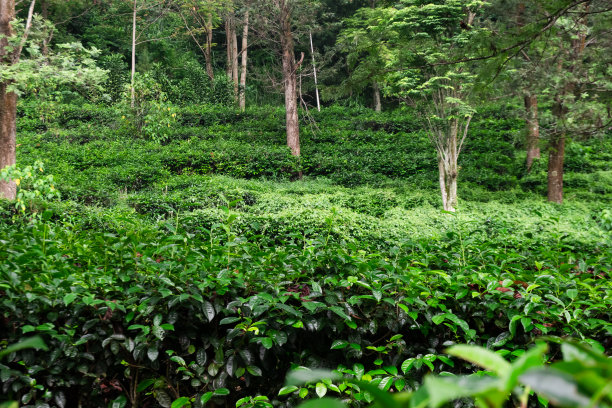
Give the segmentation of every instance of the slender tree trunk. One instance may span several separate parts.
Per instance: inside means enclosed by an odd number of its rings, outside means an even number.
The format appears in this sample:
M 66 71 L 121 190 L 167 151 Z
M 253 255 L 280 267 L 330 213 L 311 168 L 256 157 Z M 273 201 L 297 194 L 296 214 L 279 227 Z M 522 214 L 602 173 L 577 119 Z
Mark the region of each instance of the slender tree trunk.
M 563 201 L 563 171 L 565 147 L 565 136 L 561 135 L 550 141 L 549 151 L 548 174 L 548 201 L 561 204 Z
M 290 10 L 288 5 L 285 0 L 279 0 L 281 30 L 282 66 L 285 100 L 287 144 L 293 156 L 300 156 L 299 122 L 298 117 L 297 92 L 297 69 L 294 52 L 294 46 Z
M 236 102 L 238 101 L 239 87 L 239 72 L 238 49 L 238 44 L 237 37 L 236 28 L 235 25 L 232 29 L 232 79 L 234 86 L 234 98 Z
M 447 172 L 446 176 L 446 180 L 448 192 L 447 201 L 448 207 L 447 211 L 451 211 L 454 212 L 458 202 L 457 191 L 458 163 L 458 142 L 457 144 L 458 128 L 459 123 L 457 119 L 452 119 L 450 125 L 449 133 L 448 155 L 449 159 Z
M 382 110 L 381 98 L 380 89 L 378 84 L 375 80 L 373 83 L 374 104 L 375 113 L 376 112 L 381 112 Z
M 212 83 L 214 79 L 214 73 L 212 65 L 212 47 L 213 33 L 212 14 L 209 13 L 207 18 L 206 27 L 206 38 L 205 57 L 206 71 Z
M 317 108 L 320 113 L 321 110 L 319 92 L 318 86 L 317 73 L 315 61 L 314 49 L 312 36 L 312 32 L 310 31 L 309 33 L 311 50 L 312 60 L 314 78 L 315 86 L 316 98 Z
M 249 30 L 249 10 L 246 10 L 245 16 L 242 39 L 242 54 L 241 59 L 242 65 L 241 67 L 240 84 L 239 107 L 241 111 L 245 111 L 246 107 L 246 87 L 247 65 L 248 34 Z
M 446 181 L 446 169 L 443 158 L 438 151 L 438 156 L 439 178 L 439 182 L 440 188 L 443 207 L 444 210 L 447 211 L 448 205 L 448 195 Z
M 0 169 L 16 164 L 16 113 L 17 95 L 12 92 L 7 92 L 8 82 L 0 83 Z M 8 44 L 7 37 L 13 36 L 13 31 L 10 23 L 15 19 L 15 4 L 14 0 L 0 0 L 0 34 L 4 36 L 0 40 L 0 64 L 11 64 L 14 57 L 13 53 L 9 52 L 6 48 Z M 0 181 L 0 198 L 12 200 L 16 199 L 16 185 L 14 181 Z
M 131 67 L 131 107 L 134 108 L 135 104 L 135 83 L 136 61 L 136 39 L 137 17 L 137 0 L 134 0 L 133 5 L 133 16 L 132 39 L 132 44 Z
M 225 22 L 226 42 L 226 72 L 228 79 L 232 80 L 232 53 L 231 40 L 232 36 L 231 31 L 231 19 L 230 15 L 228 15 Z
M 534 160 L 540 158 L 541 154 L 539 144 L 539 128 L 537 95 L 529 94 L 524 97 L 525 106 L 527 117 L 526 123 L 527 131 L 526 141 L 527 153 L 526 165 L 528 173 L 530 171 Z
M 555 136 L 549 143 L 548 184 L 548 201 L 561 204 L 563 201 L 563 170 L 565 150 L 565 134 L 564 132 Z M 572 74 L 574 78 L 578 77 L 582 61 L 583 52 L 586 46 L 586 41 L 587 33 L 581 30 L 571 42 L 571 47 L 568 54 L 569 60 L 572 65 L 563 74 Z M 552 111 L 559 123 L 565 122 L 569 107 L 565 104 L 564 98 L 567 94 L 575 92 L 577 84 L 575 79 L 570 79 L 556 96 Z M 586 26 L 588 14 L 590 7 L 590 0 L 582 4 L 583 10 L 583 14 L 578 18 L 580 23 Z M 563 59 L 559 57 L 561 72 L 563 69 L 562 63 Z M 559 53 L 564 53 L 563 46 Z

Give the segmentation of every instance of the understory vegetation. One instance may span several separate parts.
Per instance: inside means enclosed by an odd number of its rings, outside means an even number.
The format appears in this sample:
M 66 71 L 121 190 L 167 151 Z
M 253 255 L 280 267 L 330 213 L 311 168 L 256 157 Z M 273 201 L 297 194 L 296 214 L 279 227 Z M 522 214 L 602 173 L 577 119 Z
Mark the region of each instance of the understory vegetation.
M 465 374 L 479 370 L 475 365 L 452 357 L 444 351 L 451 345 L 466 343 L 484 346 L 513 362 L 543 336 L 583 339 L 599 350 L 610 350 L 612 329 L 610 272 L 612 268 L 612 147 L 608 138 L 571 143 L 566 154 L 565 204 L 546 203 L 546 162 L 537 160 L 529 174 L 524 171 L 523 126 L 511 106 L 490 106 L 473 121 L 470 139 L 460 158 L 460 202 L 456 214 L 440 211 L 436 158 L 418 121 L 408 109 L 376 114 L 367 109 L 336 106 L 311 113 L 313 121 L 303 125 L 301 159 L 294 158 L 283 144 L 282 109 L 259 107 L 240 113 L 229 107 L 165 107 L 166 128 L 142 130 L 138 138 L 134 120 L 118 107 L 87 105 L 43 105 L 23 100 L 19 112 L 18 160 L 21 168 L 32 166 L 19 191 L 58 191 L 62 199 L 23 194 L 20 206 L 3 200 L 0 217 L 0 340 L 5 346 L 37 333 L 50 349 L 13 351 L 0 364 L 1 393 L 25 406 L 133 407 L 226 406 L 295 406 L 305 398 L 336 396 L 357 407 L 369 404 L 373 395 L 349 383 L 325 380 L 310 385 L 283 387 L 286 374 L 296 366 L 330 369 L 395 392 L 417 389 L 427 373 Z M 547 359 L 557 359 L 558 347 L 552 344 Z M 304 175 L 300 182 L 291 182 L 298 170 Z M 533 397 L 530 404 L 545 404 Z

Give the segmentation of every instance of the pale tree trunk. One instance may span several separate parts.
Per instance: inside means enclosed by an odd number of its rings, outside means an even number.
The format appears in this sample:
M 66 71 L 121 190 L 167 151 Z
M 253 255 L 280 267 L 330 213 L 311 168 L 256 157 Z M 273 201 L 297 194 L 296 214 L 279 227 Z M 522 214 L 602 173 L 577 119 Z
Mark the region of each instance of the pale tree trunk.
M 12 92 L 7 92 L 8 82 L 0 83 L 0 169 L 16 164 L 16 113 L 17 95 Z M 6 48 L 8 44 L 7 37 L 14 35 L 10 23 L 15 17 L 15 4 L 14 0 L 0 0 L 0 34 L 4 37 L 0 39 L 0 63 L 5 64 L 12 64 L 14 57 L 13 53 L 9 52 Z M 0 198 L 12 200 L 16 199 L 16 185 L 14 181 L 0 181 Z
M 454 212 L 458 202 L 457 193 L 457 188 L 458 166 L 457 162 L 458 156 L 458 142 L 457 137 L 459 124 L 457 119 L 451 119 L 447 135 L 447 140 L 442 151 L 438 151 L 440 185 L 444 210 Z
M 241 59 L 242 65 L 241 67 L 240 84 L 239 107 L 241 111 L 245 111 L 246 107 L 246 87 L 247 65 L 248 34 L 249 30 L 249 10 L 247 10 L 245 14 L 242 41 Z
M 134 108 L 135 104 L 135 83 L 136 61 L 136 40 L 137 18 L 137 0 L 134 0 L 133 5 L 133 11 L 132 44 L 131 67 L 131 107 Z
M 444 211 L 454 212 L 458 204 L 458 196 L 457 192 L 459 167 L 458 166 L 458 158 L 462 149 L 463 144 L 466 138 L 471 120 L 471 116 L 468 116 L 464 122 L 456 118 L 449 119 L 447 126 L 439 126 L 430 120 L 430 139 L 436 146 L 439 174 L 439 183 L 443 207 Z M 463 132 L 459 136 L 459 130 Z M 441 103 L 442 99 L 437 102 Z
M 214 79 L 214 73 L 212 65 L 212 49 L 213 31 L 212 14 L 209 13 L 207 18 L 206 27 L 206 41 L 205 53 L 206 72 L 212 82 Z
M 548 201 L 561 204 L 563 201 L 563 174 L 565 145 L 565 136 L 561 135 L 550 141 L 549 152 L 548 172 L 547 176 L 548 180 Z
M 320 113 L 321 110 L 320 100 L 319 93 L 317 75 L 317 73 L 315 61 L 314 48 L 312 36 L 312 32 L 310 30 L 309 34 L 312 59 L 313 72 L 314 76 L 315 89 L 316 97 L 317 108 Z
M 293 156 L 300 156 L 299 122 L 298 117 L 297 92 L 297 65 L 295 60 L 293 36 L 291 24 L 291 16 L 289 6 L 285 0 L 276 0 L 280 10 L 280 15 L 282 58 L 282 67 L 286 114 L 286 124 L 287 144 Z
M 526 121 L 527 134 L 526 139 L 527 156 L 526 163 L 527 171 L 529 172 L 535 159 L 539 159 L 541 155 L 539 143 L 539 128 L 537 95 L 529 94 L 524 96 L 524 101 L 527 118 Z
M 232 27 L 233 23 L 232 22 L 231 15 L 227 15 L 225 23 L 226 39 L 226 54 L 227 58 L 226 69 L 226 73 L 229 80 L 232 80 L 232 73 L 233 69 L 232 65 L 233 61 L 232 54 Z
M 373 84 L 374 108 L 375 112 L 381 112 L 382 110 L 381 97 L 379 85 L 375 80 Z
M 236 28 L 235 25 L 232 29 L 232 79 L 234 86 L 234 98 L 236 102 L 238 101 L 239 83 L 239 79 L 238 75 L 239 71 L 238 52 L 238 45 L 237 37 Z

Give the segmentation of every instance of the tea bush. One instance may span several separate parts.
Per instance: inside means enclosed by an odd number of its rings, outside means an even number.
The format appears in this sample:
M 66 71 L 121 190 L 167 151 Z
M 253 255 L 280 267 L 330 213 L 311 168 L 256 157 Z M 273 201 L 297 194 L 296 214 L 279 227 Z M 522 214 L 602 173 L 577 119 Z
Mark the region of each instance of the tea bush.
M 10 352 L 0 364 L 1 400 L 18 400 L 22 406 L 85 407 L 189 406 L 269 404 L 287 408 L 316 395 L 343 395 L 355 406 L 364 406 L 371 398 L 327 381 L 291 390 L 282 388 L 286 373 L 297 366 L 336 369 L 348 376 L 366 376 L 376 386 L 396 391 L 415 390 L 427 373 L 469 373 L 476 370 L 471 364 L 452 359 L 445 349 L 455 343 L 478 344 L 516 361 L 540 335 L 584 338 L 610 349 L 612 248 L 608 140 L 588 141 L 568 149 L 567 201 L 562 207 L 544 202 L 545 157 L 526 175 L 517 139 L 522 125 L 506 108 L 492 108 L 476 121 L 461 158 L 459 208 L 455 215 L 440 212 L 435 155 L 417 119 L 407 110 L 377 114 L 361 108 L 332 107 L 313 113 L 318 125 L 302 127 L 303 158 L 296 160 L 285 146 L 282 109 L 254 108 L 242 113 L 222 106 L 170 106 L 176 117 L 162 141 L 137 138 L 123 107 L 43 105 L 23 100 L 20 105 L 19 164 L 24 167 L 42 159 L 64 201 L 34 197 L 23 212 L 11 203 L 0 202 L 0 349 L 36 334 L 42 338 L 50 351 L 23 349 Z M 301 182 L 288 182 L 298 168 L 305 174 Z

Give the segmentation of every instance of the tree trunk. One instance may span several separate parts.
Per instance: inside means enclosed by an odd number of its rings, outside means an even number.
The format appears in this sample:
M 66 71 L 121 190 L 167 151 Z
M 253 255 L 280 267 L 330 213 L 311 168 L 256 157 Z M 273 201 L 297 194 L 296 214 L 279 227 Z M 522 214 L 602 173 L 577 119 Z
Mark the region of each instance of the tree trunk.
M 17 95 L 12 92 L 7 92 L 8 83 L 5 82 L 0 84 L 0 169 L 16 164 L 16 113 Z M 12 53 L 5 50 L 8 44 L 7 37 L 14 35 L 10 23 L 15 19 L 15 4 L 14 0 L 0 0 L 0 34 L 4 37 L 0 39 L 0 63 L 4 64 L 8 64 L 12 63 L 13 57 Z M 0 181 L 0 198 L 12 200 L 16 199 L 16 185 L 14 181 Z
M 239 85 L 239 79 L 238 74 L 239 76 L 238 47 L 238 43 L 237 38 L 236 27 L 234 26 L 232 30 L 232 79 L 234 86 L 234 98 L 236 102 L 238 101 Z
M 378 84 L 375 80 L 373 83 L 374 104 L 374 108 L 375 112 L 380 112 L 382 111 L 381 98 L 380 89 Z
M 447 200 L 448 207 L 447 211 L 451 211 L 454 212 L 458 203 L 457 190 L 458 164 L 457 165 L 458 157 L 458 145 L 457 141 L 458 133 L 458 126 L 459 124 L 457 119 L 452 119 L 450 125 L 449 133 L 448 154 L 449 159 L 448 162 L 448 167 L 446 177 L 447 189 L 448 193 Z
M 286 114 L 286 124 L 287 144 L 293 156 L 300 156 L 299 123 L 298 119 L 296 62 L 295 61 L 293 36 L 292 33 L 290 9 L 285 0 L 280 0 L 281 45 L 282 47 L 282 65 Z
M 563 170 L 565 147 L 565 136 L 561 135 L 550 141 L 548 169 L 548 201 L 561 204 L 563 201 Z
M 246 86 L 247 64 L 248 33 L 249 29 L 249 11 L 247 10 L 245 14 L 245 18 L 243 30 L 242 43 L 242 50 L 241 63 L 242 61 L 240 80 L 240 85 L 239 106 L 240 110 L 244 112 L 246 108 Z
M 132 39 L 132 44 L 131 67 L 131 107 L 134 108 L 135 104 L 135 82 L 136 60 L 136 41 L 137 7 L 137 0 L 134 0 L 133 5 L 133 16 Z
M 317 73 L 315 61 L 314 48 L 312 36 L 312 32 L 310 30 L 309 34 L 311 50 L 312 60 L 313 71 L 315 87 L 315 92 L 316 98 L 317 108 L 320 113 L 321 110 L 320 99 L 318 86 Z
M 439 182 L 440 188 L 443 207 L 444 210 L 447 211 L 448 205 L 448 198 L 446 180 L 446 171 L 443 159 L 439 151 L 438 156 L 439 178 Z
M 526 124 L 527 130 L 526 142 L 527 152 L 526 166 L 528 172 L 530 172 L 534 159 L 540 159 L 539 134 L 538 109 L 537 95 L 527 94 L 524 98 L 525 107 L 527 116 Z
M 446 135 L 446 143 L 442 143 L 437 145 L 444 150 L 438 150 L 439 181 L 443 207 L 444 211 L 455 212 L 458 203 L 457 190 L 458 168 L 458 156 L 459 152 L 458 143 L 458 137 L 459 121 L 456 119 L 452 119 Z
M 232 80 L 232 73 L 233 69 L 232 65 L 233 61 L 232 52 L 232 37 L 233 39 L 232 30 L 233 23 L 231 14 L 227 16 L 225 24 L 226 38 L 226 50 L 227 58 L 226 73 L 229 80 Z
M 206 27 L 206 39 L 205 56 L 206 72 L 212 83 L 214 79 L 214 73 L 212 65 L 212 47 L 213 33 L 212 14 L 209 13 L 207 18 Z

